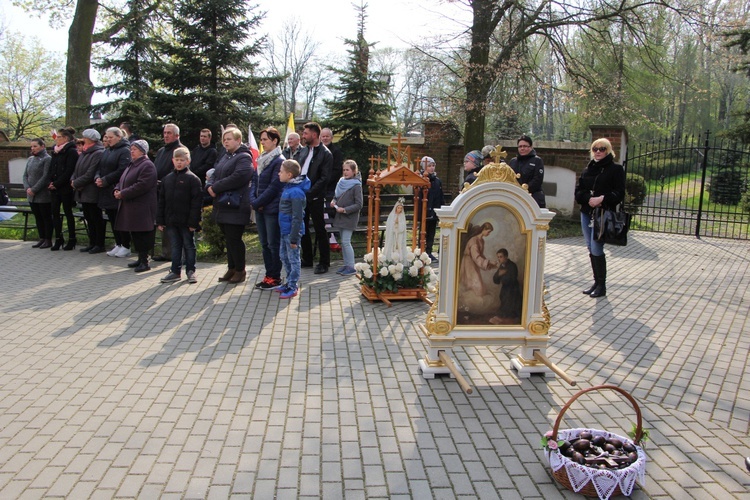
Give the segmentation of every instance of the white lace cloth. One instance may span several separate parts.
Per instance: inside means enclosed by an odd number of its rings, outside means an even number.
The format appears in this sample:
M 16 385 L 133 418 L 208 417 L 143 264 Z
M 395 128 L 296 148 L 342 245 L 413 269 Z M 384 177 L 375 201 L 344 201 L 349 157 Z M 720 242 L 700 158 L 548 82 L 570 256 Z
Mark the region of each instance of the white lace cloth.
M 636 445 L 638 460 L 625 469 L 596 469 L 576 463 L 561 454 L 559 450 L 551 450 L 545 447 L 545 453 L 551 468 L 555 473 L 564 466 L 574 492 L 578 492 L 591 480 L 600 499 L 608 499 L 619 484 L 622 495 L 630 496 L 637 480 L 643 485 L 645 484 L 645 475 L 646 457 L 643 449 Z M 608 439 L 614 438 L 633 443 L 630 439 L 609 432 L 593 429 L 579 429 L 558 430 L 557 440 L 569 440 L 577 436 L 584 431 L 589 431 L 595 436 L 601 435 Z

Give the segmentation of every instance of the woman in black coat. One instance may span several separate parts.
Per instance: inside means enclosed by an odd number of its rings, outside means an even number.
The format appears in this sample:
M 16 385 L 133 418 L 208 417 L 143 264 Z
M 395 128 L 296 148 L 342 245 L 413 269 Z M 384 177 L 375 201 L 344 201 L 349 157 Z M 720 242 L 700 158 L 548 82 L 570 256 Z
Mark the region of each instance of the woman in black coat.
M 114 187 L 119 181 L 122 174 L 131 162 L 130 144 L 124 137 L 123 131 L 116 127 L 111 127 L 106 130 L 105 137 L 108 146 L 105 150 L 99 163 L 99 168 L 96 181 L 96 185 L 100 188 L 98 206 L 105 211 L 112 228 L 115 240 L 115 247 L 106 254 L 110 256 L 123 258 L 130 256 L 130 233 L 126 231 L 117 231 L 115 228 L 118 211 L 119 201 L 114 198 Z
M 213 179 L 213 184 L 207 188 L 207 192 L 213 199 L 213 217 L 225 237 L 227 252 L 228 270 L 219 280 L 220 282 L 239 283 L 245 281 L 246 247 L 242 238 L 246 226 L 249 222 L 251 213 L 250 190 L 250 185 L 257 182 L 257 175 L 253 166 L 251 152 L 242 142 L 242 132 L 234 127 L 223 131 L 222 140 L 226 152 L 216 164 Z M 239 196 L 239 207 L 233 207 L 225 203 L 225 194 L 233 193 Z
M 142 272 L 150 270 L 148 256 L 148 252 L 153 248 L 155 231 L 157 206 L 157 174 L 155 166 L 147 156 L 149 148 L 148 143 L 144 140 L 137 140 L 132 143 L 130 150 L 132 161 L 120 178 L 119 184 L 115 186 L 114 196 L 119 202 L 118 214 L 115 226 L 116 231 L 130 231 L 133 245 L 138 255 L 138 260 L 127 265 L 137 272 Z
M 576 202 L 580 204 L 582 229 L 588 250 L 594 277 L 594 284 L 582 293 L 595 298 L 606 295 L 606 259 L 604 251 L 604 242 L 596 241 L 594 235 L 593 220 L 592 216 L 595 208 L 600 207 L 615 209 L 617 205 L 623 201 L 625 193 L 625 173 L 622 165 L 615 163 L 611 143 L 606 139 L 597 139 L 591 146 L 591 160 L 580 176 L 575 191 Z
M 51 205 L 53 224 L 57 240 L 50 250 L 57 251 L 64 245 L 63 250 L 74 250 L 76 243 L 75 220 L 72 209 L 75 207 L 74 192 L 70 184 L 70 180 L 75 168 L 78 158 L 78 151 L 76 146 L 75 129 L 68 127 L 58 129 L 50 162 L 50 178 L 49 189 L 51 196 Z M 62 219 L 60 211 L 61 206 L 67 221 L 68 235 L 68 244 L 64 241 Z

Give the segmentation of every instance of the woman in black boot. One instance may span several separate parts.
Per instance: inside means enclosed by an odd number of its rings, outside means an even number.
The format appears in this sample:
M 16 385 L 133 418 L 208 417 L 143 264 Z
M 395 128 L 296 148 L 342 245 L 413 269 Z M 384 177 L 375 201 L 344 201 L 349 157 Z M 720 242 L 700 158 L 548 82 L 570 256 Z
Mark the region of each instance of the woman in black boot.
M 76 146 L 75 129 L 68 127 L 57 129 L 55 141 L 50 163 L 50 177 L 49 190 L 51 194 L 51 205 L 53 224 L 57 240 L 50 250 L 57 251 L 64 244 L 63 250 L 74 250 L 76 243 L 75 220 L 72 210 L 75 206 L 74 193 L 70 183 L 70 179 L 74 171 L 79 156 Z M 65 242 L 63 228 L 63 220 L 60 211 L 61 207 L 67 222 L 68 236 L 67 245 Z
M 136 140 L 129 146 L 132 160 L 130 164 L 125 170 L 115 188 L 114 195 L 119 202 L 119 206 L 115 227 L 116 231 L 127 231 L 131 233 L 133 246 L 138 254 L 138 261 L 127 265 L 139 273 L 150 270 L 148 259 L 148 252 L 153 245 L 156 221 L 157 203 L 157 174 L 155 166 L 147 156 L 149 145 L 145 140 Z
M 623 201 L 625 193 L 625 173 L 622 166 L 614 162 L 615 156 L 610 142 L 606 139 L 598 139 L 591 144 L 591 160 L 581 175 L 575 190 L 575 197 L 581 208 L 581 224 L 584 237 L 590 255 L 590 259 L 594 277 L 594 284 L 582 292 L 594 298 L 606 295 L 606 259 L 604 251 L 604 243 L 594 240 L 593 213 L 595 208 L 601 206 L 606 208 L 615 209 L 617 205 Z

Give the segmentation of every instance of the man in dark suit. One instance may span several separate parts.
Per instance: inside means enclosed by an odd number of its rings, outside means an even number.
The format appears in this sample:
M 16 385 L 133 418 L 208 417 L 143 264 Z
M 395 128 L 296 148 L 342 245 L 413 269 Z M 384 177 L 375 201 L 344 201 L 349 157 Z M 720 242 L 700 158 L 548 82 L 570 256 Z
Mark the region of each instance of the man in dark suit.
M 320 140 L 321 127 L 316 122 L 310 122 L 304 125 L 303 138 L 306 144 L 304 150 L 300 152 L 298 161 L 302 167 L 302 175 L 306 175 L 312 184 L 307 194 L 307 203 L 304 216 L 305 232 L 301 241 L 302 259 L 302 267 L 313 267 L 313 250 L 310 232 L 310 219 L 314 228 L 319 252 L 319 262 L 314 271 L 316 275 L 328 272 L 330 265 L 330 248 L 325 227 L 324 210 L 325 195 L 329 179 L 332 175 L 333 155 Z

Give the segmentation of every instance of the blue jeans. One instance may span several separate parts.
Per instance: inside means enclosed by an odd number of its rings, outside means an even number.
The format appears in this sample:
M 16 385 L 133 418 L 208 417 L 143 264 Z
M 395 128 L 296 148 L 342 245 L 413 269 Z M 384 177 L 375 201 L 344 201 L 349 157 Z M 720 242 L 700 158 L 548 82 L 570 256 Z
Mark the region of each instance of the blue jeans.
M 355 259 L 354 250 L 351 243 L 351 239 L 354 231 L 350 229 L 342 229 L 339 231 L 340 235 L 340 243 L 342 250 L 343 261 L 345 266 L 353 268 Z
M 592 216 L 581 211 L 581 225 L 584 238 L 590 254 L 596 256 L 600 256 L 604 255 L 604 243 L 596 241 L 594 238 L 594 229 L 591 224 L 592 220 Z
M 301 262 L 300 255 L 300 245 L 298 242 L 297 247 L 298 248 L 292 249 L 290 245 L 290 235 L 281 235 L 280 252 L 280 257 L 286 271 L 287 276 L 286 279 L 287 285 L 291 288 L 298 288 L 298 283 L 300 275 Z
M 280 230 L 278 218 L 278 214 L 271 215 L 263 213 L 256 212 L 256 223 L 266 272 L 265 273 L 269 278 L 279 279 L 281 275 L 282 265 L 280 258 Z
M 165 229 L 171 244 L 171 257 L 172 263 L 171 268 L 171 272 L 175 274 L 180 274 L 181 270 L 183 251 L 185 255 L 185 267 L 187 272 L 195 271 L 196 259 L 196 249 L 194 236 L 194 232 L 190 231 L 188 227 L 168 226 Z

